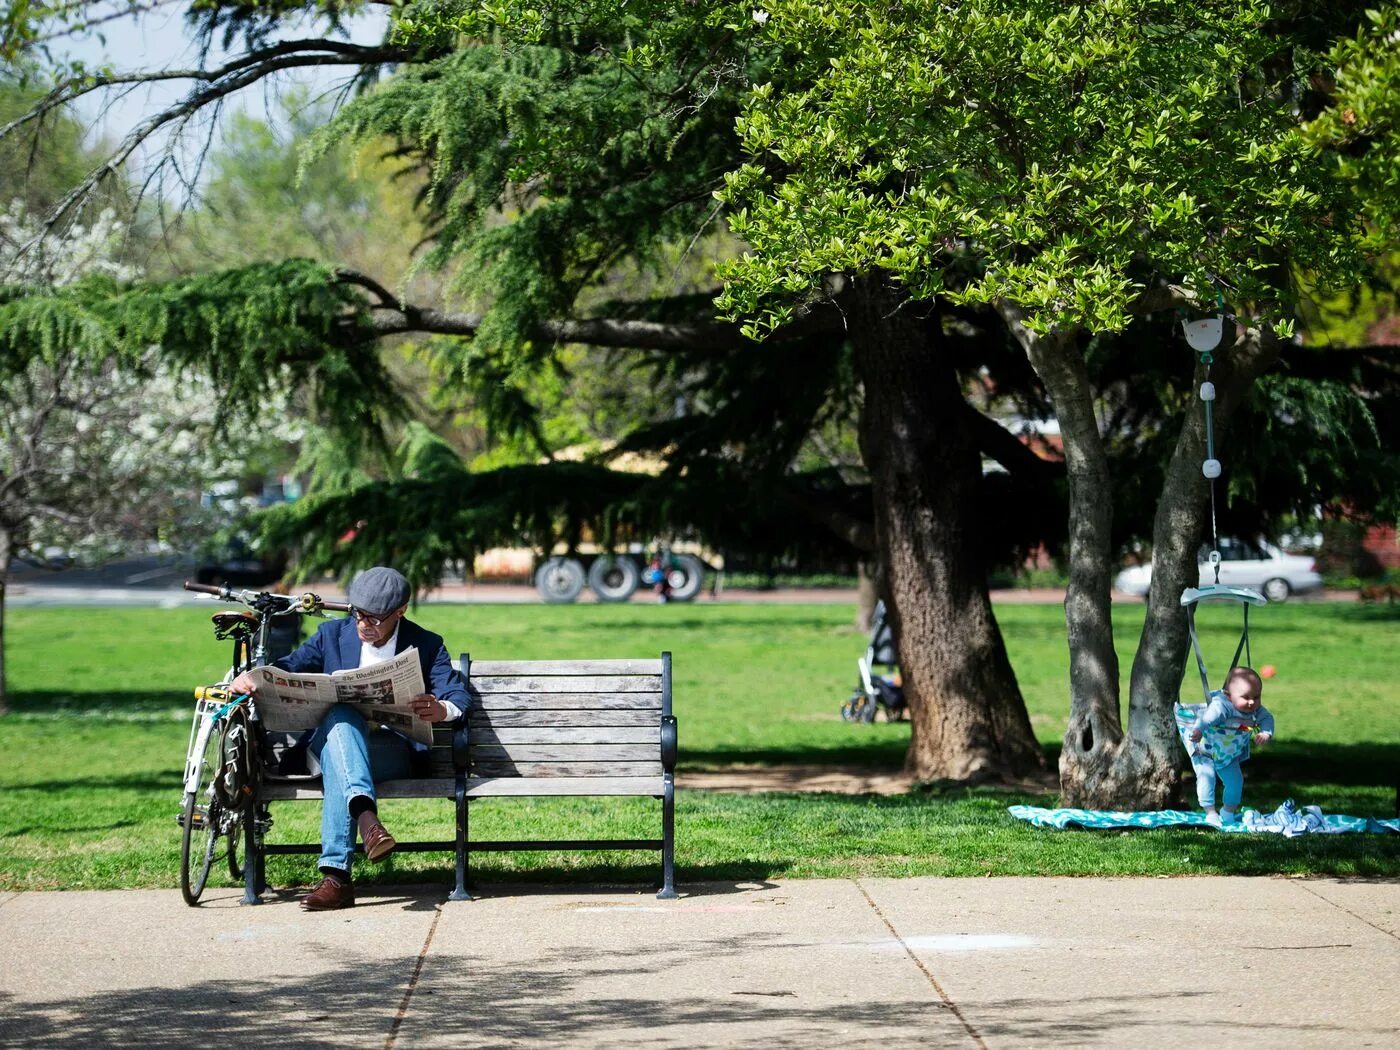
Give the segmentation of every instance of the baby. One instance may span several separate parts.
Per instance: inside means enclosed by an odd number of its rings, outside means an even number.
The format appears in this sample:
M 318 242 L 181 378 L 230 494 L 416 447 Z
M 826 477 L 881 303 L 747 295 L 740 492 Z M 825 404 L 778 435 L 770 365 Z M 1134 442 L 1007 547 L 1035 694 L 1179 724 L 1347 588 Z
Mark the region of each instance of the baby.
M 1197 781 L 1197 795 L 1209 823 L 1218 826 L 1236 821 L 1243 788 L 1241 764 L 1250 757 L 1251 739 L 1263 747 L 1273 738 L 1275 718 L 1261 703 L 1262 679 L 1253 669 L 1235 666 L 1229 673 L 1223 691 L 1212 692 L 1209 704 L 1201 705 L 1193 725 L 1184 733 Z M 1216 811 L 1215 798 L 1217 778 L 1222 786 L 1222 808 Z

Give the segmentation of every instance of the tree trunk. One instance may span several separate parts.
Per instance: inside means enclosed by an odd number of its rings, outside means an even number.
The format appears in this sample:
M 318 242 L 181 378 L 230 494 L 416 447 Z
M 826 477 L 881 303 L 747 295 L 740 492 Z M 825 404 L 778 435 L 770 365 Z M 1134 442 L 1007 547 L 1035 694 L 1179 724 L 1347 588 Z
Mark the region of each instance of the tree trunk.
M 876 525 L 892 624 L 899 643 L 900 665 L 913 731 L 905 768 L 918 779 L 974 782 L 1021 777 L 1045 770 L 1045 755 L 1036 740 L 992 610 L 978 541 L 980 457 L 964 423 L 965 411 L 957 374 L 942 346 L 939 326 L 888 283 L 874 277 L 858 282 L 852 292 L 851 336 L 865 393 L 860 428 L 862 452 L 873 483 Z
M 1070 658 L 1070 713 L 1059 764 L 1063 805 L 1118 809 L 1123 786 L 1118 782 L 1131 748 L 1125 746 L 1121 723 L 1118 661 L 1113 644 L 1111 604 L 1112 554 L 1112 509 L 1107 456 L 1094 410 L 1093 394 L 1075 332 L 1059 331 L 1039 336 L 1024 327 L 1016 310 L 1006 307 L 1001 312 L 1029 356 L 1054 405 L 1061 432 L 1069 489 L 1069 574 L 1065 610 Z
M 877 561 L 872 561 L 862 558 L 857 562 L 857 607 L 856 628 L 864 634 L 869 634 L 873 628 L 875 606 L 882 596 L 883 582 L 883 574 Z
M 1209 484 L 1200 470 L 1207 453 L 1203 408 L 1198 396 L 1193 398 L 1166 473 L 1153 531 L 1153 572 L 1146 617 L 1131 671 L 1129 729 L 1139 784 L 1137 808 L 1159 808 L 1176 801 L 1183 759 L 1172 710 L 1182 690 L 1183 668 L 1189 644 L 1186 619 L 1179 600 L 1184 589 L 1198 584 L 1196 552 L 1208 525 Z M 1229 479 L 1227 438 L 1231 418 L 1256 379 L 1277 360 L 1279 347 L 1270 333 L 1248 329 L 1232 348 L 1219 353 L 1208 375 L 1217 391 L 1214 411 L 1217 452 L 1227 469 L 1217 483 L 1217 498 L 1224 498 Z M 1194 390 L 1208 377 L 1205 367 L 1197 365 Z
M 9 712 L 5 665 L 5 606 L 9 567 L 11 556 L 12 543 L 10 531 L 6 528 L 0 528 L 0 718 Z
M 1183 760 L 1171 711 L 1178 695 L 1187 640 L 1185 616 L 1179 601 L 1183 588 L 1196 582 L 1195 553 L 1205 518 L 1207 485 L 1200 468 L 1205 456 L 1204 421 L 1198 404 L 1185 420 L 1167 473 L 1154 525 L 1154 569 L 1147 616 L 1131 674 L 1128 733 L 1122 731 L 1116 654 L 1113 650 L 1110 594 L 1112 565 L 1110 478 L 1084 361 L 1071 334 L 1059 332 L 1040 337 L 1024 329 L 1014 308 L 1001 311 L 1030 357 L 1055 406 L 1065 451 L 1070 493 L 1070 584 L 1065 604 L 1071 660 L 1071 713 L 1060 762 L 1062 805 L 1089 808 L 1141 810 L 1166 808 L 1177 800 Z M 1274 357 L 1257 331 L 1248 334 L 1215 370 L 1217 435 L 1222 437 L 1231 414 L 1252 383 Z

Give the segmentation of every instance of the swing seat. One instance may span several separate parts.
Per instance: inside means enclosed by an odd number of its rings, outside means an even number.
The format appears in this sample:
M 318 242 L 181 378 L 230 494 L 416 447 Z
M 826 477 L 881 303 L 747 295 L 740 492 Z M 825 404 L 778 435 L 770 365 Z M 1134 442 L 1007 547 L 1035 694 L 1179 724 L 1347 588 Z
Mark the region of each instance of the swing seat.
M 1225 726 L 1208 726 L 1203 728 L 1202 738 L 1199 742 L 1189 739 L 1199 717 L 1208 705 L 1204 703 L 1190 704 L 1177 703 L 1174 714 L 1179 736 L 1188 756 L 1192 758 L 1199 754 L 1209 758 L 1216 764 L 1227 765 L 1247 753 L 1254 735 L 1252 731 Z
M 1188 633 L 1200 677 L 1205 704 L 1209 704 L 1213 694 L 1195 623 L 1196 606 L 1203 601 L 1226 601 L 1239 603 L 1243 614 L 1243 628 L 1240 640 L 1230 664 L 1231 669 L 1238 666 L 1241 653 L 1245 653 L 1246 667 L 1250 664 L 1249 641 L 1249 607 L 1267 605 L 1268 601 L 1261 593 L 1249 588 L 1216 583 L 1194 588 L 1186 588 L 1179 601 L 1186 611 Z M 1229 761 L 1248 748 L 1248 736 L 1241 742 L 1235 737 L 1213 736 L 1208 728 L 1202 742 L 1196 744 L 1189 740 L 1188 733 L 1203 705 L 1178 705 L 1176 713 L 1177 727 L 1188 754 L 1199 753 L 1207 755 L 1216 761 Z
M 1198 602 L 1215 600 L 1226 601 L 1235 601 L 1258 606 L 1268 605 L 1268 601 L 1262 594 L 1250 588 L 1223 584 L 1209 584 L 1196 588 L 1185 588 L 1179 603 L 1183 606 L 1189 606 Z

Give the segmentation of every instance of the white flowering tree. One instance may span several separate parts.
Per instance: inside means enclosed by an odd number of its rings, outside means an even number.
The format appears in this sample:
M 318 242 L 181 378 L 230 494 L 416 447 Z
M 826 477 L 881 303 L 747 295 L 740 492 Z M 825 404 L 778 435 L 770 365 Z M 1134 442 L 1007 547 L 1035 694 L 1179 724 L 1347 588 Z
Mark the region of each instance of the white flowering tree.
M 236 472 L 238 457 L 228 455 L 213 434 L 218 408 L 207 378 L 181 374 L 157 363 L 154 351 L 128 355 L 94 354 L 83 348 L 92 343 L 58 325 L 50 339 L 0 357 L 0 713 L 5 709 L 4 642 L 4 579 L 13 557 L 22 549 L 55 545 L 92 555 L 157 539 L 188 541 L 209 531 L 200 519 L 199 494 L 210 479 Z M 62 289 L 84 280 L 131 281 L 141 275 L 119 257 L 125 229 L 109 210 L 59 236 L 42 237 L 39 223 L 18 201 L 0 216 L 0 268 L 14 287 Z M 95 318 L 70 319 L 67 324 L 102 323 Z

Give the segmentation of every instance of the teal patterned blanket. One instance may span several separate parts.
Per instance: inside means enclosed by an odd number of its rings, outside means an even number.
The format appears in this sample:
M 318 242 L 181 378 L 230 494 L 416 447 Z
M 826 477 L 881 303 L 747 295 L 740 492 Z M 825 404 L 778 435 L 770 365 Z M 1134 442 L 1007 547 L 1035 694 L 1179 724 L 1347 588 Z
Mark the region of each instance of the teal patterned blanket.
M 1304 833 L 1345 833 L 1349 832 L 1400 833 L 1400 819 L 1378 819 L 1321 813 L 1316 807 L 1305 807 L 1302 811 L 1287 803 L 1272 814 L 1260 814 L 1258 810 L 1244 809 L 1238 822 L 1219 826 L 1208 823 L 1204 812 L 1173 810 L 1142 812 L 1104 811 L 1067 808 L 1052 809 L 1020 805 L 1007 807 L 1011 815 L 1040 827 L 1055 828 L 1121 829 L 1184 826 L 1206 828 L 1227 833 L 1281 833 L 1289 836 Z M 1315 815 L 1315 819 L 1303 819 Z

